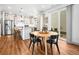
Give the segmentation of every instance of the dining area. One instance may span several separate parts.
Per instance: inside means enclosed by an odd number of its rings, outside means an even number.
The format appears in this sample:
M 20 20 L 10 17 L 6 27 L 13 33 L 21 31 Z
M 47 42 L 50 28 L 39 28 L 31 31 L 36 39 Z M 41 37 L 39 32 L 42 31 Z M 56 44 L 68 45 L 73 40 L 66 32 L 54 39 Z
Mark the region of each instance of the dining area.
M 0 6 L 1 8 L 2 6 L 0 13 L 0 54 L 3 55 L 1 54 L 12 55 L 70 55 L 77 54 L 75 55 L 79 54 L 79 48 L 78 48 L 79 46 L 77 46 L 79 36 L 77 35 L 76 36 L 76 32 L 78 34 L 78 31 L 77 29 L 75 33 L 75 30 L 76 27 L 75 26 L 76 25 L 73 21 L 73 23 L 74 26 L 73 26 L 69 24 L 72 24 L 72 23 L 71 19 L 72 20 L 71 14 L 73 14 L 71 11 L 73 9 L 69 7 L 71 7 L 73 6 L 71 5 L 70 6 L 68 5 L 64 6 L 64 7 L 65 8 L 59 7 L 57 11 L 53 11 L 52 13 L 52 11 L 46 12 L 41 12 L 49 9 L 50 9 L 51 6 L 52 10 L 54 7 L 52 8 L 52 6 L 62 6 L 64 5 L 56 5 L 50 4 L 52 5 L 46 4 L 48 5 L 42 4 L 27 4 L 29 5 L 25 4 L 24 5 L 20 4 L 12 4 L 12 5 L 10 4 L 6 5 L 8 4 L 3 4 L 1 5 Z M 74 6 L 79 6 L 77 5 L 73 5 L 74 8 Z M 41 7 L 46 7 L 44 8 Z M 76 12 L 75 10 L 74 13 Z M 65 6 L 69 6 L 67 7 Z M 67 14 L 66 12 L 67 10 Z M 67 19 L 66 17 L 67 15 Z M 71 28 L 72 26 L 73 28 Z M 77 28 L 78 30 L 78 26 Z M 73 31 L 72 29 L 73 29 L 74 29 Z M 76 41 L 77 43 L 75 43 Z M 74 17 L 73 15 L 72 16 Z M 74 19 L 75 21 L 75 18 Z M 78 21 L 78 18 L 77 19 Z M 72 34 L 73 33 L 75 34 Z
M 57 46 L 56 47 L 59 55 L 60 53 L 60 52 L 58 44 L 59 34 L 57 32 L 51 31 L 34 31 L 29 34 L 30 36 L 29 49 L 33 49 L 32 50 L 32 55 L 35 54 L 35 49 L 34 51 L 36 45 L 38 49 L 39 48 L 38 44 L 40 44 L 40 49 L 42 50 L 43 49 L 44 50 L 44 54 L 47 55 L 48 53 L 46 52 L 50 51 L 48 49 L 48 43 L 51 51 L 51 53 L 53 53 L 52 48 L 53 50 L 53 44 Z M 32 47 L 33 48 L 31 48 L 31 47 Z
M 27 28 L 26 25 L 21 26 L 23 25 L 21 25 L 17 25 L 19 26 L 14 26 L 14 36 L 15 40 L 18 39 L 23 41 L 27 41 L 26 44 L 27 42 L 28 46 L 25 46 L 30 50 L 32 51 L 30 52 L 32 55 L 36 55 L 38 53 L 35 53 L 36 48 L 39 53 L 38 47 L 40 49 L 42 49 L 40 50 L 44 52 L 44 55 L 48 55 L 49 53 L 48 54 L 49 50 L 50 50 L 53 55 L 53 45 L 57 46 L 56 47 L 55 49 L 57 52 L 57 54 L 60 54 L 60 49 L 58 44 L 59 38 L 59 33 L 57 29 L 55 28 L 53 31 L 52 27 L 49 31 L 47 26 L 43 26 L 42 24 L 41 28 L 42 27 L 42 31 L 40 27 L 40 29 L 37 28 L 39 27 L 33 27 L 32 25 L 30 26 L 29 24 Z M 19 22 L 19 24 L 20 24 L 20 23 Z M 28 29 L 29 28 L 31 29 Z
M 47 1 L 47 3 L 43 3 L 44 1 L 41 2 L 44 4 L 40 4 L 39 0 L 38 3 L 38 4 L 33 3 L 33 5 L 30 1 L 31 4 L 28 3 L 28 1 L 22 1 L 19 5 L 17 0 L 16 3 L 12 4 L 11 4 L 10 0 L 9 3 L 4 4 L 0 4 L 0 55 L 5 55 L 1 57 L 2 59 L 7 58 L 6 56 L 9 55 L 8 57 L 9 57 L 8 59 L 14 58 L 12 59 L 18 59 L 17 57 L 19 57 L 19 59 L 23 59 L 25 58 L 30 59 L 41 59 L 39 58 L 46 59 L 54 59 L 65 58 L 67 59 L 71 57 L 73 58 L 73 56 L 66 57 L 66 56 L 71 55 L 79 55 L 79 43 L 78 37 L 79 39 L 78 33 L 79 35 L 78 29 L 79 31 L 78 24 L 79 19 L 78 21 L 79 16 L 78 18 L 77 14 L 78 16 L 79 5 L 77 4 L 52 4 Z M 25 2 L 25 4 L 21 3 L 24 2 Z M 34 2 L 36 2 L 35 0 Z

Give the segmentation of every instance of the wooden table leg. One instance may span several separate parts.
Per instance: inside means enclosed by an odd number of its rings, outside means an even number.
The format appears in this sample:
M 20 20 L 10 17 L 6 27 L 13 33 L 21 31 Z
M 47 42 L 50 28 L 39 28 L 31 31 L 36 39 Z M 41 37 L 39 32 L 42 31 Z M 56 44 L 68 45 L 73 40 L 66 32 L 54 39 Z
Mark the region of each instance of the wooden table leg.
M 45 36 L 44 40 L 45 46 L 45 55 L 47 55 L 47 41 L 46 43 L 47 38 Z

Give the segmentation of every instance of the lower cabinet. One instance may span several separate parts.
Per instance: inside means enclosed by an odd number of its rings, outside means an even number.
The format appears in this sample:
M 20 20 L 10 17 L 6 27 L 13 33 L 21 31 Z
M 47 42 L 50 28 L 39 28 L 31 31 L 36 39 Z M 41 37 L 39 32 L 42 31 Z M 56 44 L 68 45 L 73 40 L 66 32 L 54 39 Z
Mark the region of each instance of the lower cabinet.
M 21 32 L 21 36 L 23 40 L 31 38 L 30 37 L 30 35 L 29 35 L 31 32 L 31 28 L 30 27 L 27 27 L 23 28 Z
M 30 35 L 29 35 L 31 32 L 31 28 L 30 27 L 26 27 L 24 33 L 24 35 L 25 39 L 29 39 L 30 37 Z

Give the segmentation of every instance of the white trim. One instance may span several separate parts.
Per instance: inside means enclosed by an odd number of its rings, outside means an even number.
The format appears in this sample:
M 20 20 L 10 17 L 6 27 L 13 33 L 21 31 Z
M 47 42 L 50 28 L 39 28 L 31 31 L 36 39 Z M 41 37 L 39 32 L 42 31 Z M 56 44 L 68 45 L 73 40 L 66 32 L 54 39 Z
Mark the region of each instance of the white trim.
M 51 16 L 52 16 L 49 12 L 48 17 L 48 30 L 51 30 Z
M 67 43 L 72 44 L 79 45 L 79 43 L 75 42 L 68 42 L 67 40 Z
M 5 15 L 4 17 L 5 13 L 6 12 L 2 11 L 2 16 L 3 24 L 2 22 L 3 30 L 3 35 L 5 35 L 4 29 L 5 31 L 4 27 L 6 26 L 4 25 Z
M 59 37 L 60 39 L 60 10 L 58 13 L 58 27 Z
M 43 15 L 41 13 L 40 18 L 41 16 L 40 23 L 40 31 L 42 31 L 43 23 Z

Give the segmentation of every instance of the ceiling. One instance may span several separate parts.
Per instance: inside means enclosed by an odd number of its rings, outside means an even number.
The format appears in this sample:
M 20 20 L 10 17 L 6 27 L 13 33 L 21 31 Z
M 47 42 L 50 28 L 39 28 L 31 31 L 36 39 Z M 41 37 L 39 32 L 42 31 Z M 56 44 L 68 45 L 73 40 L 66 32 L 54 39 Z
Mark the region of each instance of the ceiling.
M 0 4 L 0 11 L 5 11 L 9 13 L 10 14 L 24 15 L 27 16 L 38 15 L 41 11 L 45 11 L 51 9 L 51 8 L 55 8 L 56 6 L 60 6 L 60 4 Z

